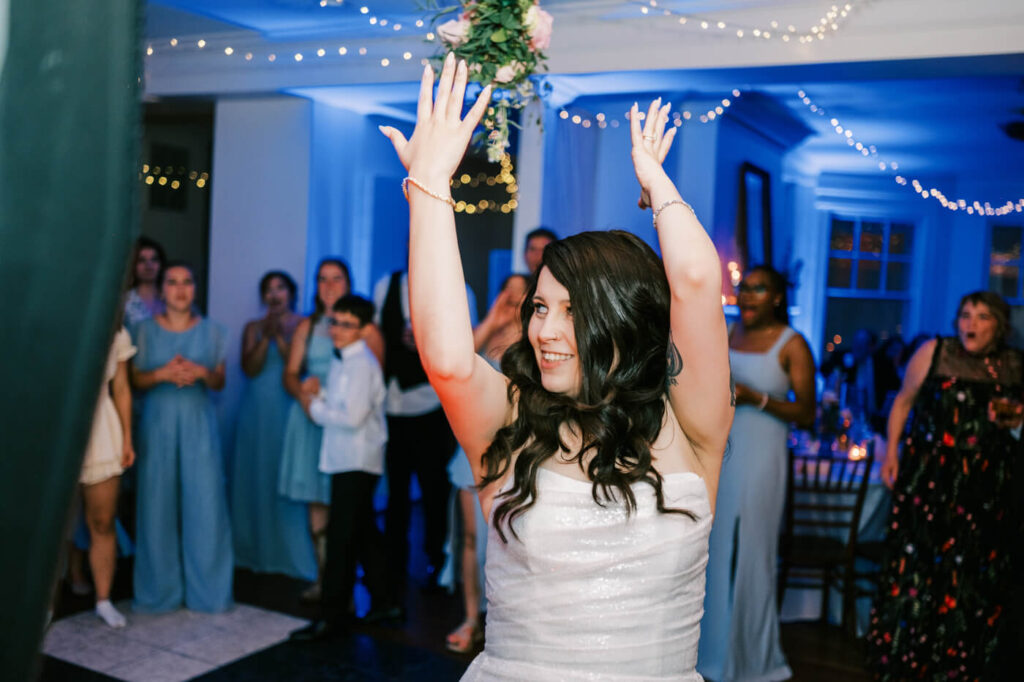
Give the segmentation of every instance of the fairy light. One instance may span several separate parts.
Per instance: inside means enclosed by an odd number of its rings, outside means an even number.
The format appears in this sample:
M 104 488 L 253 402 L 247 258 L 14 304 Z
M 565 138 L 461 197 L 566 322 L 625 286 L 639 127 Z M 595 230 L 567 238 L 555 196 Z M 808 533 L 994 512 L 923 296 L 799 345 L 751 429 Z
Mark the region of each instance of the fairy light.
M 1004 216 L 1012 212 L 1024 213 L 1024 198 L 996 205 L 986 202 L 975 201 L 969 204 L 964 198 L 950 199 L 940 189 L 933 187 L 925 188 L 917 178 L 910 178 L 909 187 L 924 200 L 932 199 L 938 201 L 941 206 L 952 212 L 963 211 L 970 215 Z M 811 112 L 823 117 L 829 116 L 827 122 L 846 142 L 849 147 L 865 157 L 874 157 L 876 166 L 881 173 L 892 173 L 894 183 L 905 188 L 909 181 L 903 175 L 894 173 L 900 168 L 900 164 L 894 160 L 887 161 L 881 158 L 875 145 L 869 145 L 857 139 L 849 128 L 844 127 L 837 117 L 828 115 L 823 107 L 815 104 L 803 90 L 799 90 L 797 94 L 799 99 Z
M 731 92 L 732 99 L 723 98 L 720 105 L 713 107 L 702 113 L 695 113 L 687 109 L 673 111 L 670 123 L 677 128 L 682 126 L 683 122 L 696 120 L 702 123 L 708 123 L 725 114 L 737 98 L 741 96 L 741 91 L 734 88 Z M 586 128 L 596 127 L 601 130 L 619 127 L 619 122 L 616 117 L 609 119 L 605 112 L 592 113 L 588 112 L 572 113 L 565 108 L 561 108 L 558 113 L 559 119 Z M 646 117 L 645 112 L 639 112 L 639 120 L 643 121 Z M 628 111 L 623 117 L 628 120 Z
M 147 163 L 143 163 L 140 168 L 139 177 L 140 181 L 149 186 L 156 186 L 177 190 L 187 186 L 194 186 L 200 189 L 204 188 L 210 177 L 208 172 L 195 170 L 187 171 L 184 167 L 165 166 L 167 167 L 153 166 Z
M 518 185 L 514 175 L 510 155 L 504 154 L 500 161 L 500 170 L 497 175 L 491 176 L 482 172 L 475 175 L 464 173 L 450 181 L 450 185 L 453 190 L 465 187 L 476 188 L 482 185 L 493 187 L 499 185 L 505 185 L 505 190 L 509 197 L 506 201 L 500 202 L 490 199 L 481 199 L 474 203 L 463 200 L 456 201 L 455 213 L 478 214 L 489 212 L 512 213 L 518 206 Z
M 649 0 L 640 7 L 640 14 L 649 17 L 674 16 L 680 26 L 686 26 L 690 18 L 699 23 L 700 29 L 706 31 L 713 26 L 721 30 L 731 26 L 735 31 L 728 33 L 740 40 L 772 40 L 774 30 L 780 32 L 782 41 L 789 43 L 795 34 L 800 44 L 812 43 L 817 37 L 820 41 L 825 38 L 826 33 L 835 33 L 842 27 L 852 13 L 855 5 L 861 4 L 865 0 L 853 0 L 842 8 L 837 5 L 831 5 L 804 31 L 799 30 L 794 23 L 786 23 L 786 30 L 782 32 L 782 24 L 776 19 L 771 20 L 767 26 L 740 26 L 712 17 L 668 9 L 651 10 L 658 7 L 657 0 Z

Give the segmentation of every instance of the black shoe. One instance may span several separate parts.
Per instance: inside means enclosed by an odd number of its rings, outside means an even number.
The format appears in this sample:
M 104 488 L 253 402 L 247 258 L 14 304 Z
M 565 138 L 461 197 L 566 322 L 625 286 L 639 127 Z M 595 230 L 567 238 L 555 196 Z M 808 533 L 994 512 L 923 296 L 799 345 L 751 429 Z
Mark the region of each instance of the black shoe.
M 348 632 L 346 628 L 336 623 L 330 621 L 317 619 L 310 623 L 309 625 L 290 633 L 289 640 L 299 642 L 324 640 L 344 636 Z
M 391 624 L 398 624 L 404 622 L 405 618 L 405 611 L 403 607 L 396 605 L 387 607 L 373 608 L 358 621 L 361 623 L 367 625 L 390 623 Z

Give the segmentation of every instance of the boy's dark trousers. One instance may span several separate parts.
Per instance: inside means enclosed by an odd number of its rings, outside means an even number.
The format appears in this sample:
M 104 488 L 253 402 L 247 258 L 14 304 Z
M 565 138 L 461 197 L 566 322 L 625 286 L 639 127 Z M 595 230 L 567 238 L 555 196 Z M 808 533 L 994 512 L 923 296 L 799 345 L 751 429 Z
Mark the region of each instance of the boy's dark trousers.
M 392 600 L 388 590 L 383 537 L 376 525 L 373 498 L 379 476 L 360 471 L 333 474 L 331 478 L 331 500 L 329 520 L 326 533 L 327 542 L 322 595 L 322 618 L 333 624 L 343 624 L 350 619 L 349 607 L 352 599 L 356 576 L 356 561 L 363 566 L 364 584 L 370 593 L 373 609 L 392 607 Z

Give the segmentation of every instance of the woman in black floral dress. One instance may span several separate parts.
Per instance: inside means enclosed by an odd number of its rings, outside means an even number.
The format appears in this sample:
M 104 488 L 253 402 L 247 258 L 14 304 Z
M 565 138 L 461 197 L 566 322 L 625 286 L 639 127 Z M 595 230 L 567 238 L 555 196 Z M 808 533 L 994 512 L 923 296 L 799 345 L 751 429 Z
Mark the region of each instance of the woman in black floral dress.
M 977 292 L 962 298 L 956 319 L 957 337 L 929 340 L 914 355 L 888 421 L 889 448 L 882 470 L 883 479 L 893 490 L 893 508 L 879 594 L 867 638 L 870 664 L 877 680 L 1002 680 L 996 660 L 1000 643 L 1008 640 L 1007 611 L 1011 598 L 1010 549 L 1020 536 L 1012 481 L 1021 446 L 1018 440 L 1024 389 L 1022 353 L 1005 345 L 1010 307 L 996 294 Z M 900 460 L 899 445 L 911 407 L 914 415 Z

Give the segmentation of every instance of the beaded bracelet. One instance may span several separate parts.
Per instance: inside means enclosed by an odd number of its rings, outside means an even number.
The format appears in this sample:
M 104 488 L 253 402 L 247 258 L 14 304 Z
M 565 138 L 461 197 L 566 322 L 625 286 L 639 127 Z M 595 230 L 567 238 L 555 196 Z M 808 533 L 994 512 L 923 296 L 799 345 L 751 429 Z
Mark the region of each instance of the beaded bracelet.
M 669 206 L 675 204 L 679 204 L 688 209 L 691 213 L 695 213 L 691 205 L 682 199 L 671 199 L 661 204 L 658 208 L 653 211 L 652 222 L 656 230 L 657 226 L 657 220 L 663 210 Z
M 445 196 L 434 192 L 427 188 L 418 180 L 411 176 L 407 176 L 402 182 L 403 193 L 408 202 L 409 197 L 408 188 L 410 184 L 414 186 L 427 195 L 433 198 L 443 202 L 455 209 L 456 203 L 451 196 Z

